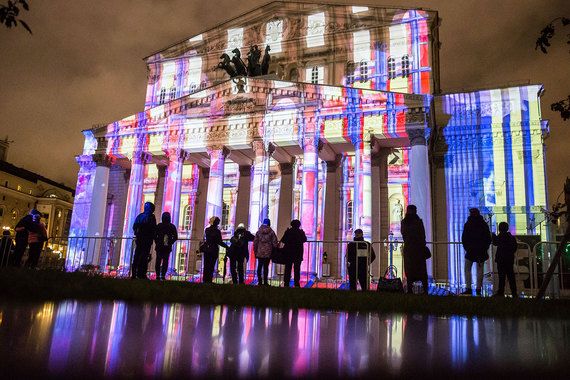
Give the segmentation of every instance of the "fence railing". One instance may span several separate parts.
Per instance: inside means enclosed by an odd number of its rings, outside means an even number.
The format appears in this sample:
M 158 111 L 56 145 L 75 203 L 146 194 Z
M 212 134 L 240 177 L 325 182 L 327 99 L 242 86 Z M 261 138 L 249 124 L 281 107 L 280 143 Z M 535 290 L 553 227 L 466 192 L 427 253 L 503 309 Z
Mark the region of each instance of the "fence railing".
M 96 272 L 111 276 L 124 277 L 129 276 L 131 259 L 136 245 L 132 237 L 54 237 L 47 241 L 40 257 L 39 267 L 71 271 L 82 270 Z M 351 241 L 310 241 L 305 244 L 304 259 L 301 268 L 301 285 L 309 287 L 340 288 L 348 288 L 347 246 Z M 428 242 L 432 256 L 427 263 L 431 283 L 444 288 L 453 293 L 460 293 L 465 287 L 464 262 L 464 251 L 460 242 Z M 530 247 L 527 243 L 519 242 L 515 262 L 515 271 L 517 282 L 517 289 L 526 296 L 535 296 L 540 288 L 545 273 L 560 243 L 545 241 Z M 190 239 L 181 239 L 174 244 L 167 276 L 171 279 L 200 282 L 203 269 L 202 255 L 199 251 L 200 240 Z M 374 289 L 378 278 L 384 275 L 385 268 L 392 263 L 397 267 L 399 277 L 404 277 L 403 258 L 402 251 L 403 241 L 375 241 L 369 244 L 369 250 L 375 250 L 376 260 L 368 265 L 370 288 Z M 547 293 L 549 297 L 570 297 L 570 257 L 562 257 L 557 267 Z M 495 259 L 495 247 L 489 250 L 490 259 L 486 261 L 484 269 L 484 294 L 490 295 L 497 287 L 498 275 Z M 215 282 L 224 283 L 231 282 L 229 263 L 224 260 L 225 250 L 221 247 L 215 274 Z M 284 265 L 270 263 L 270 284 L 281 285 L 283 280 Z M 0 250 L 0 267 L 10 266 L 10 245 L 1 245 Z M 245 273 L 246 283 L 256 283 L 257 278 L 255 270 Z M 149 273 L 154 277 L 155 249 L 150 251 L 152 259 L 149 263 Z M 127 246 L 130 252 L 122 255 L 120 250 Z M 23 256 L 25 262 L 27 253 Z

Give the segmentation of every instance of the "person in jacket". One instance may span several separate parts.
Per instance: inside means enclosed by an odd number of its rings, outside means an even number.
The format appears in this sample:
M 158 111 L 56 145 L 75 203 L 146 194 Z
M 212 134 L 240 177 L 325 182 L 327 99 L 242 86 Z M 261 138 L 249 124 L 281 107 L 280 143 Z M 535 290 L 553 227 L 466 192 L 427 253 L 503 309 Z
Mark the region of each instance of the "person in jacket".
M 2 234 L 2 238 L 0 240 L 0 267 L 4 267 L 8 265 L 11 259 L 11 254 L 14 248 L 14 244 L 9 230 L 4 230 Z
M 23 256 L 25 251 L 28 246 L 28 235 L 31 229 L 35 229 L 35 225 L 33 224 L 32 215 L 39 211 L 32 209 L 29 214 L 25 216 L 16 224 L 15 229 L 16 233 L 15 240 L 16 246 L 15 246 L 11 264 L 16 267 L 20 267 Z
M 36 268 L 39 261 L 40 256 L 42 249 L 44 245 L 44 242 L 48 240 L 46 228 L 44 223 L 40 221 L 41 217 L 40 213 L 36 211 L 36 212 L 32 214 L 32 222 L 30 226 L 30 230 L 28 234 L 28 242 L 29 248 L 28 255 L 28 259 L 26 263 L 26 266 L 32 269 Z
M 278 240 L 276 235 L 270 226 L 270 219 L 264 219 L 263 223 L 259 228 L 255 236 L 253 244 L 255 256 L 258 262 L 257 273 L 258 281 L 258 285 L 268 285 L 268 268 L 272 251 L 278 246 Z
M 301 222 L 296 219 L 291 221 L 290 226 L 285 232 L 281 240 L 284 245 L 283 249 L 289 260 L 285 265 L 283 278 L 285 287 L 290 287 L 291 272 L 294 268 L 294 287 L 300 287 L 300 269 L 304 250 L 303 245 L 307 240 L 306 234 L 301 228 Z
M 401 232 L 404 244 L 403 245 L 404 271 L 406 276 L 407 286 L 407 292 L 412 294 L 412 284 L 416 281 L 421 281 L 425 293 L 427 294 L 428 290 L 428 279 L 426 261 L 426 240 L 424 224 L 422 220 L 417 214 L 417 207 L 414 205 L 408 205 L 406 211 L 405 217 L 401 220 Z
M 220 219 L 219 217 L 210 217 L 210 226 L 205 229 L 205 237 L 206 249 L 204 253 L 204 267 L 202 281 L 204 283 L 212 283 L 214 269 L 219 253 L 219 247 L 221 246 L 227 249 L 230 248 L 223 242 L 221 232 L 219 229 Z
M 244 284 L 244 263 L 249 257 L 249 245 L 248 243 L 254 240 L 253 234 L 245 228 L 245 224 L 240 223 L 237 227 L 230 241 L 231 244 L 227 252 L 230 263 L 230 271 L 233 284 Z
M 466 252 L 464 270 L 466 282 L 466 289 L 462 294 L 472 294 L 472 277 L 471 272 L 473 264 L 476 264 L 476 270 L 477 274 L 476 283 L 476 294 L 481 296 L 481 291 L 483 280 L 483 273 L 484 263 L 489 257 L 488 252 L 491 242 L 491 233 L 487 224 L 477 208 L 470 208 L 470 213 L 462 234 L 462 243 Z
M 172 246 L 178 239 L 177 228 L 171 221 L 171 214 L 165 211 L 162 215 L 162 222 L 157 225 L 155 237 L 154 239 L 155 243 L 156 258 L 155 265 L 155 271 L 157 280 L 165 280 L 165 276 L 167 271 L 170 253 L 172 252 Z
M 507 277 L 511 291 L 512 297 L 516 298 L 518 294 L 517 292 L 515 274 L 513 268 L 515 260 L 515 255 L 518 248 L 518 244 L 515 238 L 509 231 L 509 225 L 505 222 L 501 222 L 499 225 L 499 235 L 492 234 L 492 244 L 497 247 L 495 262 L 497 263 L 498 274 L 499 278 L 499 287 L 494 296 L 504 296 L 505 282 L 505 277 Z
M 362 229 L 356 229 L 354 232 L 353 242 L 348 243 L 347 248 L 348 276 L 349 274 L 349 286 L 350 290 L 357 290 L 357 279 L 360 284 L 362 290 L 364 291 L 369 289 L 368 285 L 369 265 L 375 260 L 376 255 L 374 250 L 370 243 L 365 241 L 364 238 Z M 367 256 L 370 252 L 370 257 Z
M 131 268 L 132 278 L 144 279 L 148 279 L 147 274 L 150 252 L 156 232 L 156 219 L 154 215 L 155 205 L 151 202 L 146 202 L 144 205 L 144 211 L 137 216 L 133 225 L 133 229 L 135 236 L 135 250 Z

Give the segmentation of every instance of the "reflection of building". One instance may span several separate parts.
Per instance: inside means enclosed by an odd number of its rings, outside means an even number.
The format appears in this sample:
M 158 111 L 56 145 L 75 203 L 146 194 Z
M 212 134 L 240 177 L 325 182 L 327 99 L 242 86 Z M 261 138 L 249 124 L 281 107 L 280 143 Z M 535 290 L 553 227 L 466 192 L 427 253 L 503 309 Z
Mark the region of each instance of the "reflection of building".
M 68 236 L 71 217 L 71 213 L 73 202 L 74 190 L 64 185 L 22 168 L 17 167 L 5 161 L 6 149 L 4 149 L 0 158 L 0 223 L 4 229 L 13 229 L 20 219 L 34 207 L 41 212 L 48 231 L 48 236 L 55 237 Z M 4 145 L 7 149 L 7 141 L 0 141 Z
M 539 98 L 542 87 L 534 85 L 442 95 L 439 88 L 438 35 L 438 12 L 431 11 L 282 2 L 274 2 L 146 57 L 149 75 L 144 112 L 86 131 L 84 151 L 77 159 L 80 167 L 72 228 L 74 236 L 132 235 L 130 227 L 144 200 L 155 200 L 158 213 L 169 210 L 185 236 L 200 239 L 207 219 L 213 215 L 221 216 L 226 234 L 231 233 L 236 223 L 245 222 L 255 232 L 264 217 L 271 216 L 279 235 L 283 233 L 292 217 L 299 218 L 310 240 L 351 239 L 353 229 L 362 228 L 367 239 L 381 242 L 388 234 L 392 217 L 389 200 L 400 200 L 403 207 L 415 203 L 426 225 L 428 240 L 457 241 L 469 207 L 481 207 L 485 213 L 493 212 L 497 221 L 510 220 L 514 230 L 526 230 L 526 220 L 536 207 L 546 205 L 543 142 L 547 127 L 541 120 Z M 229 55 L 239 64 L 238 51 L 245 63 L 253 45 L 272 47 L 267 75 L 243 78 L 229 78 L 239 65 L 231 66 Z M 441 252 L 437 276 L 453 277 L 455 260 L 454 252 Z M 316 248 L 304 262 L 307 270 L 318 274 L 320 262 Z M 130 253 L 124 250 L 118 264 L 129 265 Z M 330 260 L 342 253 L 328 252 Z M 181 262 L 173 255 L 173 266 Z

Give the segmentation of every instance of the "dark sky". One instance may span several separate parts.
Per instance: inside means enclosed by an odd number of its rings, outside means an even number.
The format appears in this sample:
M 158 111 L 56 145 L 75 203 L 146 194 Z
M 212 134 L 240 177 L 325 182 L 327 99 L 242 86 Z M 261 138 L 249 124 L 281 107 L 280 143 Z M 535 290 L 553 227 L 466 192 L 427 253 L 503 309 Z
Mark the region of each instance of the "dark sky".
M 216 1 L 174 0 L 54 0 L 46 1 L 30 0 L 31 11 L 22 15 L 35 33 L 31 37 L 22 27 L 12 30 L 0 27 L 0 139 L 7 135 L 13 140 L 8 159 L 13 163 L 74 187 L 78 168 L 74 156 L 82 151 L 83 137 L 80 131 L 98 123 L 108 123 L 142 110 L 146 88 L 146 68 L 142 58 L 175 42 L 205 30 L 266 3 L 266 0 Z M 570 54 L 565 36 L 570 30 L 559 30 L 548 56 L 534 50 L 535 41 L 542 27 L 554 18 L 563 15 L 570 16 L 569 0 L 518 0 L 360 1 L 329 1 L 330 3 L 357 5 L 422 7 L 437 10 L 443 20 L 440 30 L 441 87 L 443 91 L 496 87 L 530 82 L 544 84 L 546 91 L 542 101 L 543 117 L 550 120 L 551 134 L 547 142 L 547 171 L 551 204 L 562 189 L 564 178 L 570 174 L 569 163 L 570 121 L 563 122 L 559 115 L 550 111 L 549 104 L 570 94 Z

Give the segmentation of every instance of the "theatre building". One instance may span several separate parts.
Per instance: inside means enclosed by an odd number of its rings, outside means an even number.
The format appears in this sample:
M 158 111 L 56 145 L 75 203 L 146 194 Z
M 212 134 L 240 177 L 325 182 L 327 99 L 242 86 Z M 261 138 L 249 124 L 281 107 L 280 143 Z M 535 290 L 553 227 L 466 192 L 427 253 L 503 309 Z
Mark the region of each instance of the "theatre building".
M 354 229 L 361 228 L 382 258 L 372 266 L 375 277 L 387 262 L 384 240 L 400 238 L 400 222 L 408 204 L 415 204 L 425 225 L 428 242 L 458 242 L 470 207 L 478 207 L 493 226 L 507 220 L 514 234 L 539 234 L 534 218 L 546 204 L 544 141 L 548 134 L 548 124 L 541 119 L 540 100 L 542 86 L 537 84 L 445 94 L 440 91 L 438 13 L 430 10 L 299 3 L 273 2 L 145 57 L 148 70 L 146 100 L 139 113 L 84 131 L 85 142 L 82 154 L 77 156 L 79 171 L 70 235 L 80 240 L 84 237 L 131 237 L 133 221 L 147 200 L 155 203 L 157 220 L 164 211 L 170 212 L 182 238 L 200 240 L 211 216 L 220 216 L 223 236 L 229 239 L 236 225 L 244 222 L 253 233 L 267 217 L 280 238 L 292 219 L 299 219 L 310 241 L 351 241 Z M 68 252 L 67 266 L 74 269 L 83 264 L 110 265 L 129 270 L 132 241 L 123 238 L 112 250 L 83 240 Z M 434 257 L 427 262 L 430 275 L 440 282 L 461 283 L 462 255 L 457 245 L 441 244 L 433 247 Z M 346 273 L 344 261 L 345 243 L 307 244 L 303 270 L 318 277 L 322 274 L 322 254 L 326 250 L 332 276 L 340 277 Z M 195 272 L 195 250 L 180 242 L 170 264 L 177 273 Z M 402 271 L 400 245 L 394 250 L 394 262 Z

